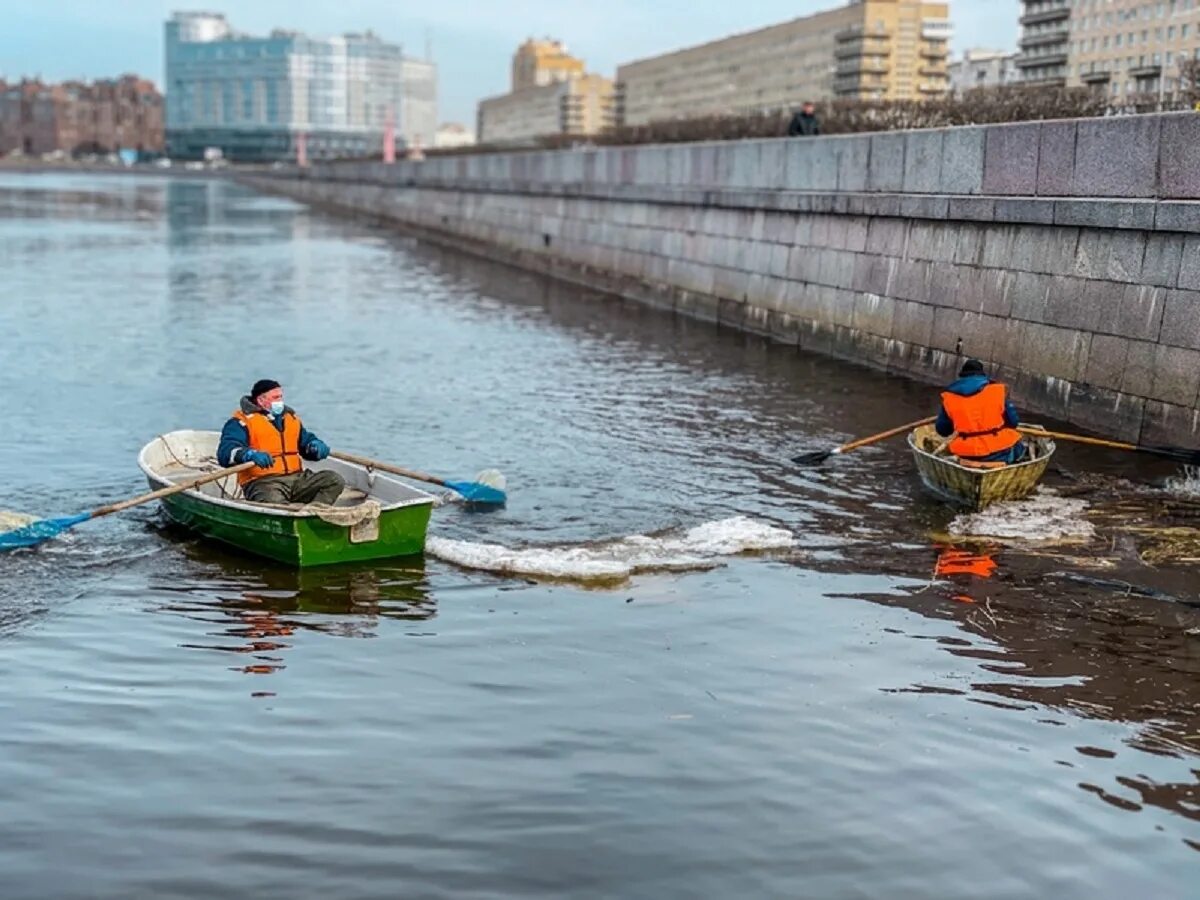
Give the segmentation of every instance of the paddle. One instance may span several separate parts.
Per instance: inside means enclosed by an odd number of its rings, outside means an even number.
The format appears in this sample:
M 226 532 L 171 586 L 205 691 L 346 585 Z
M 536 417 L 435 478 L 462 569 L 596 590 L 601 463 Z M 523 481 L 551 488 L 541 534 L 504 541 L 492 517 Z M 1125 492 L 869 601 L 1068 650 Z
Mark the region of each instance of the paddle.
M 34 546 L 54 538 L 75 525 L 88 520 L 108 515 L 186 491 L 253 467 L 250 462 L 219 470 L 129 499 L 97 508 L 92 511 L 69 517 L 39 520 L 13 530 L 0 533 L 0 551 Z
M 791 461 L 798 465 L 809 466 L 819 465 L 832 456 L 844 454 L 869 445 L 874 444 L 924 425 L 933 423 L 937 417 L 930 417 L 894 428 L 881 433 L 845 444 L 832 450 L 812 451 L 793 457 Z
M 1180 447 L 1144 445 L 1114 441 L 1080 435 L 1048 431 L 1040 427 L 1030 426 L 1019 426 L 1018 431 L 1031 436 L 1039 436 L 1078 443 L 1146 454 L 1168 459 L 1188 465 L 1200 466 L 1200 451 Z
M 480 480 L 472 482 L 449 481 L 422 472 L 405 469 L 372 459 L 345 452 L 333 451 L 330 455 L 338 459 L 365 467 L 375 469 L 415 480 L 445 487 L 461 495 L 468 503 L 477 505 L 504 506 L 508 497 L 502 487 L 503 477 L 496 473 L 501 485 L 487 484 Z M 477 478 L 484 477 L 492 473 L 482 473 Z

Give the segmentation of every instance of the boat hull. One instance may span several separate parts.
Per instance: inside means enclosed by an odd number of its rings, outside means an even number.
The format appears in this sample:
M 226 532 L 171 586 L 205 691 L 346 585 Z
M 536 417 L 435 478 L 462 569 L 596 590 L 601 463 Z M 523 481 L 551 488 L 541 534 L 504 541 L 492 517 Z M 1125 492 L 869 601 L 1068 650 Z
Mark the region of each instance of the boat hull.
M 1027 497 L 1035 490 L 1046 470 L 1055 450 L 1055 443 L 1049 439 L 1025 437 L 1036 454 L 1032 460 L 995 469 L 978 469 L 962 465 L 953 457 L 937 456 L 929 449 L 942 441 L 931 426 L 923 426 L 910 434 L 908 440 L 921 481 L 927 490 L 945 501 L 975 511 L 980 511 L 997 502 L 1017 500 Z
M 246 502 L 234 476 L 161 499 L 164 514 L 174 523 L 205 538 L 262 557 L 300 568 L 420 555 L 424 551 L 426 532 L 436 498 L 391 476 L 341 461 L 330 460 L 312 465 L 314 469 L 330 469 L 342 475 L 353 499 L 341 501 L 333 508 L 271 506 Z M 214 456 L 218 435 L 214 432 L 180 431 L 158 437 L 142 450 L 138 462 L 153 490 L 216 466 Z M 378 507 L 355 505 L 370 498 Z
M 298 567 L 306 567 L 365 561 L 423 554 L 431 505 L 411 506 L 380 512 L 377 538 L 371 541 L 357 543 L 352 540 L 350 527 L 326 522 L 316 517 L 299 518 L 264 515 L 233 507 L 218 506 L 183 493 L 162 500 L 164 511 L 171 521 L 203 537 L 253 554 Z

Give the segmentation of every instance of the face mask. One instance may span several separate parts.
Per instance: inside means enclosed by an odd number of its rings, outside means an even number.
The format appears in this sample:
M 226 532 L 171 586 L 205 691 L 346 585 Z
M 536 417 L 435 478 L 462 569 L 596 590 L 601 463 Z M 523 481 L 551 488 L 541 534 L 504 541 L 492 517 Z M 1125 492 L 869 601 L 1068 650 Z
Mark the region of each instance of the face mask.
M 270 411 L 274 416 L 278 416 L 282 415 L 285 409 L 285 404 L 280 400 L 272 402 L 270 407 Z

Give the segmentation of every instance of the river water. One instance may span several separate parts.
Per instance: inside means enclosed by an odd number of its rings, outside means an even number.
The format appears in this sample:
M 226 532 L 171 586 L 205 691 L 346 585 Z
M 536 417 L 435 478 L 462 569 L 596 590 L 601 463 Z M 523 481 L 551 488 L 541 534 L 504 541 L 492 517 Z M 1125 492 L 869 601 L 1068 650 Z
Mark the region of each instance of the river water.
M 311 429 L 336 446 L 461 479 L 493 466 L 508 476 L 511 504 L 487 515 L 448 504 L 436 510 L 426 559 L 296 573 L 200 543 L 165 526 L 154 507 L 88 523 L 46 547 L 0 555 L 0 897 L 729 897 L 1056 897 L 1193 896 L 1200 879 L 1200 607 L 1193 555 L 1162 549 L 1160 525 L 1189 538 L 1196 509 L 1167 466 L 1065 446 L 1035 503 L 970 523 L 922 494 L 901 441 L 798 470 L 786 457 L 922 417 L 935 401 L 932 389 L 454 254 L 221 182 L 128 177 L 0 175 L 0 334 L 3 338 L 0 508 L 43 516 L 72 513 L 143 490 L 134 456 L 154 435 L 180 428 L 218 428 L 255 378 L 277 377 Z

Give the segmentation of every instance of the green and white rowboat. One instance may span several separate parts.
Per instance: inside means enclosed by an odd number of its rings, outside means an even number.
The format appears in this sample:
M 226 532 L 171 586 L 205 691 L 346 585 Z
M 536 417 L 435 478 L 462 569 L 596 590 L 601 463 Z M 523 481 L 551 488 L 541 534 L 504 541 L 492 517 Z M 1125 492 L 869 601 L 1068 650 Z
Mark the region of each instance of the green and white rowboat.
M 164 510 L 172 521 L 205 537 L 298 568 L 414 555 L 423 553 L 428 523 L 436 498 L 389 475 L 335 459 L 305 465 L 311 469 L 337 471 L 346 480 L 347 489 L 332 507 L 258 504 L 245 501 L 235 475 L 162 499 Z M 216 431 L 175 431 L 154 439 L 141 450 L 137 462 L 154 490 L 218 468 L 216 453 L 219 435 Z

